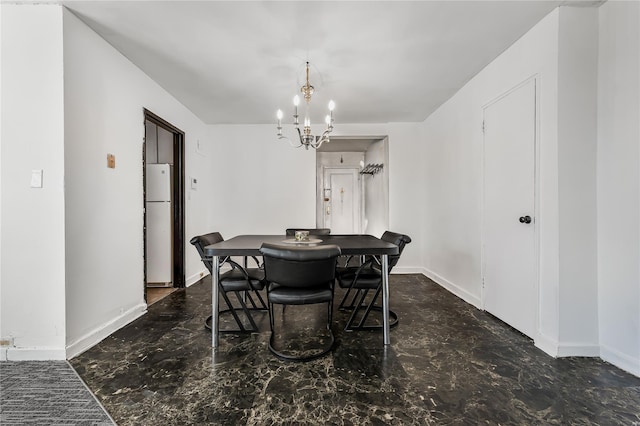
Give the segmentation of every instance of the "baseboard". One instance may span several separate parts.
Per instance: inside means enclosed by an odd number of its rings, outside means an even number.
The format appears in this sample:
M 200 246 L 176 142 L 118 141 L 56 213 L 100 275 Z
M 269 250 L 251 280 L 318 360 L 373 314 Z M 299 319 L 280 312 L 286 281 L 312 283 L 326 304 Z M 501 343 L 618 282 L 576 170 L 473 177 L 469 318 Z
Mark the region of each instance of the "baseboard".
M 561 343 L 558 347 L 558 357 L 570 357 L 574 356 L 579 357 L 600 357 L 600 346 L 596 344 L 566 343 Z
M 446 289 L 461 299 L 477 308 L 483 310 L 481 301 L 478 297 L 473 295 L 467 291 L 454 284 L 430 270 L 423 267 L 421 273 L 442 287 Z
M 422 274 L 424 269 L 425 268 L 417 267 L 406 267 L 408 266 L 403 267 L 395 266 L 392 271 L 391 274 Z
M 98 343 L 117 330 L 123 327 L 146 313 L 147 306 L 144 302 L 133 307 L 114 319 L 98 327 L 77 340 L 67 345 L 66 352 L 66 359 L 70 359 L 80 354 Z
M 550 338 L 543 335 L 537 335 L 534 340 L 534 344 L 536 347 L 552 357 L 558 357 L 559 350 L 559 346 L 558 342 Z
M 6 351 L 4 360 L 9 361 L 35 361 L 58 360 L 65 360 L 66 353 L 64 348 L 31 347 L 8 347 Z
M 209 275 L 209 273 L 207 269 L 203 269 L 187 278 L 185 283 L 185 287 L 188 287 L 194 284 L 204 277 L 204 276 Z
M 605 346 L 600 346 L 600 355 L 601 359 L 614 365 L 640 378 L 640 359 L 629 356 L 609 347 Z

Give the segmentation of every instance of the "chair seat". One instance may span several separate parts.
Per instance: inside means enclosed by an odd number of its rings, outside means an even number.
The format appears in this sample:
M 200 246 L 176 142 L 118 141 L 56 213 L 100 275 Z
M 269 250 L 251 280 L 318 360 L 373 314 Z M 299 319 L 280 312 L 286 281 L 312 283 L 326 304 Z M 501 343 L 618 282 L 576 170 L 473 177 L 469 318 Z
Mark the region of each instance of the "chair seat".
M 257 281 L 263 281 L 265 275 L 263 270 L 258 268 L 246 268 L 245 270 L 250 279 Z M 244 274 L 240 269 L 235 268 L 220 274 L 220 278 L 224 277 L 230 279 L 240 279 L 245 280 L 246 278 Z
M 355 283 L 353 282 L 355 278 L 359 268 L 350 267 L 348 268 L 339 268 L 337 274 L 339 278 L 338 282 L 341 288 L 377 289 L 381 282 L 381 272 L 375 268 L 367 267 L 363 268 L 358 275 Z
M 269 302 L 277 304 L 299 305 L 310 304 L 323 303 L 331 301 L 333 296 L 332 290 L 325 287 L 317 288 L 302 288 L 282 287 L 275 283 L 272 283 L 268 293 Z

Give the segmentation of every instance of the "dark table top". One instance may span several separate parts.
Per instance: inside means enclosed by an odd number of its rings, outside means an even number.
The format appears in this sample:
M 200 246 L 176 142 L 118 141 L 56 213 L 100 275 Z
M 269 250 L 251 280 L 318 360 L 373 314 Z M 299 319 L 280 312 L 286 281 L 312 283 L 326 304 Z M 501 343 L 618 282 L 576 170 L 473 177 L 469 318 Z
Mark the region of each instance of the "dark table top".
M 310 238 L 323 240 L 318 245 L 327 244 L 334 244 L 340 247 L 343 255 L 393 255 L 398 254 L 398 248 L 397 246 L 370 235 L 323 235 L 319 236 L 310 236 Z M 287 247 L 292 247 L 296 245 L 283 242 L 284 239 L 291 240 L 291 238 L 284 235 L 240 235 L 224 241 L 204 247 L 206 256 L 260 256 L 259 250 L 263 242 L 275 244 L 280 244 Z

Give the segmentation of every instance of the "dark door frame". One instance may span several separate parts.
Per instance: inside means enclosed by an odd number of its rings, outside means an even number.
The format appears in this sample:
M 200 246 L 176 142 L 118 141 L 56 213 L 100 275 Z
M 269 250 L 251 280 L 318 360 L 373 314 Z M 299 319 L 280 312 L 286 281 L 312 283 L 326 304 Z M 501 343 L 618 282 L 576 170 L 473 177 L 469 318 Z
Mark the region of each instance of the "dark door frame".
M 185 228 L 184 224 L 185 220 L 185 169 L 184 165 L 185 161 L 184 149 L 185 141 L 185 132 L 176 127 L 152 112 L 144 108 L 144 123 L 151 122 L 173 134 L 173 159 L 174 163 L 173 184 L 173 227 L 173 287 L 178 288 L 185 288 L 185 261 L 184 254 Z M 144 244 L 144 289 L 145 301 L 147 296 L 146 283 L 146 261 L 147 257 L 146 236 L 147 223 L 145 213 L 144 218 L 143 238 Z M 145 146 L 143 143 L 143 193 L 146 186 L 146 167 Z M 146 192 L 143 201 L 146 208 Z M 146 129 L 145 131 L 145 145 L 146 143 Z

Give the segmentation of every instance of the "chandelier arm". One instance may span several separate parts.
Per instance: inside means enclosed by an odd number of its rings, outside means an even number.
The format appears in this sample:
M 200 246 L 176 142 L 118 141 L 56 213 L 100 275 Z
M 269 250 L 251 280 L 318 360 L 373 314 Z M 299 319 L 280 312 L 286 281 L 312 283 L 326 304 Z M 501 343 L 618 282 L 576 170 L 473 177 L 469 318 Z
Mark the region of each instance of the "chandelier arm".
M 300 145 L 300 146 L 304 145 L 303 140 L 302 132 L 298 126 L 296 126 L 296 129 L 299 137 Z
M 299 148 L 303 146 L 302 144 L 295 145 L 293 141 L 289 138 L 285 136 L 281 135 L 279 135 L 278 138 L 280 140 L 287 140 L 288 143 L 294 148 Z

